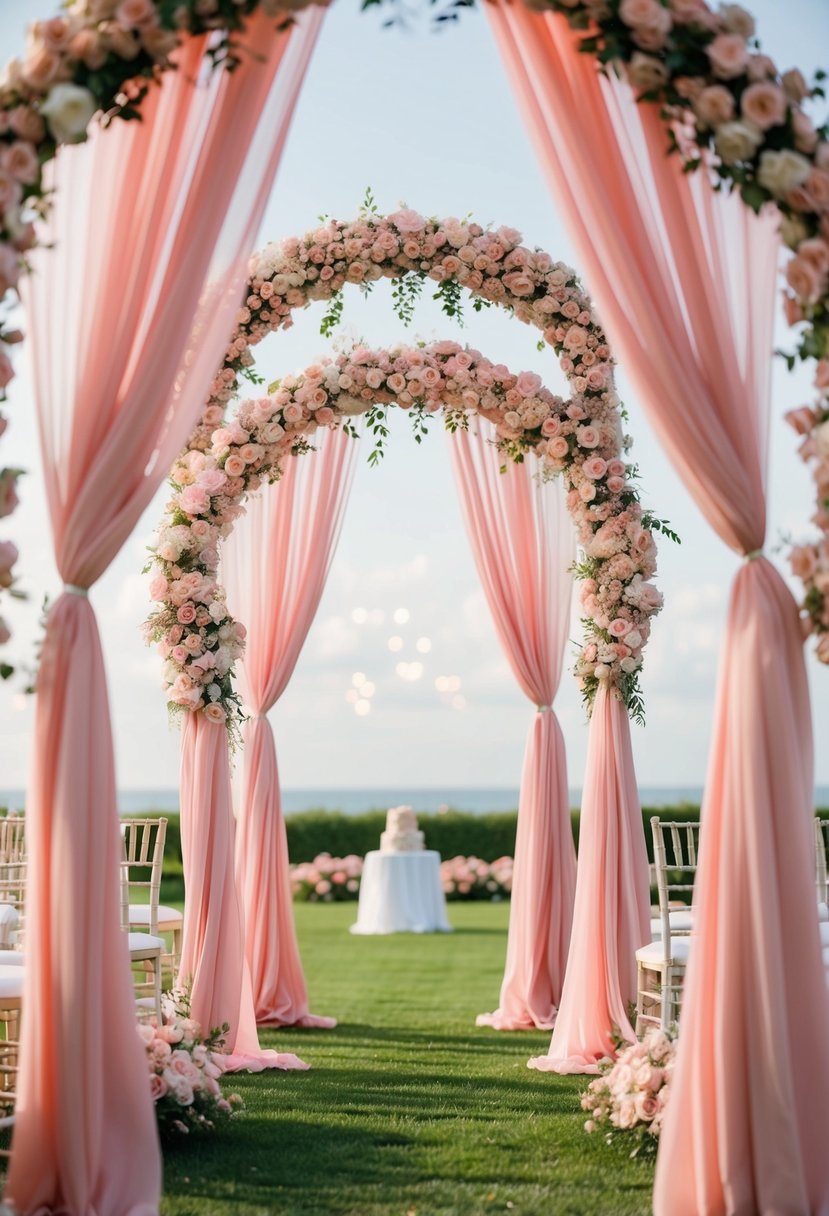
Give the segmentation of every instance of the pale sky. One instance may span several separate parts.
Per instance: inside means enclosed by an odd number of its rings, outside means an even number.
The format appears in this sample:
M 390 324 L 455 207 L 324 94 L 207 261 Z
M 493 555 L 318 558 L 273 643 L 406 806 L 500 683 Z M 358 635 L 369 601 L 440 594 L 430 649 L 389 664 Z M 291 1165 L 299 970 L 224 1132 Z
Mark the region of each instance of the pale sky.
M 465 537 L 444 439 L 439 428 L 418 448 L 402 415 L 395 414 L 387 458 L 374 470 L 361 458 L 328 588 L 291 684 L 274 713 L 282 781 L 287 786 L 517 786 L 530 711 L 500 650 Z M 533 156 L 482 12 L 463 12 L 459 25 L 434 32 L 426 20 L 407 32 L 380 28 L 386 11 L 360 14 L 356 0 L 337 0 L 326 17 L 260 236 L 260 244 L 313 227 L 319 213 L 350 219 L 370 184 L 383 211 L 404 201 L 427 215 L 464 215 L 520 228 L 527 242 L 575 265 L 569 243 Z M 708 528 L 670 469 L 620 369 L 646 504 L 671 521 L 684 540 L 679 550 L 661 540 L 659 581 L 666 603 L 647 649 L 643 680 L 649 724 L 632 732 L 641 785 L 700 785 L 704 778 L 719 648 L 734 558 Z M 168 726 L 158 657 L 144 647 L 138 630 L 149 606 L 141 567 L 166 494 L 163 489 L 93 594 L 107 658 L 120 787 L 175 786 L 178 776 L 178 732 Z M 10 657 L 25 661 L 32 657 L 40 599 L 58 592 L 36 444 L 31 384 L 24 366 L 12 389 L 1 461 L 31 470 L 21 485 L 22 508 L 0 528 L 20 545 L 19 581 L 32 595 L 28 604 L 3 610 L 15 627 Z M 775 371 L 768 545 L 807 533 L 813 489 L 781 415 L 808 398 L 808 378 L 788 375 L 778 362 Z M 537 353 L 534 332 L 494 310 L 470 315 L 463 332 L 424 301 L 408 336 L 464 340 L 515 370 L 536 369 L 554 392 L 564 384 L 550 352 Z M 825 0 L 751 0 L 765 49 L 784 68 L 797 65 L 809 74 L 829 44 L 829 6 Z M 34 707 L 11 683 L 1 688 L 0 786 L 26 784 Z M 319 304 L 258 350 L 259 365 L 269 377 L 300 369 L 329 348 L 319 333 Z M 356 293 L 346 298 L 345 331 L 377 345 L 407 338 L 391 311 L 388 283 L 366 300 Z M 568 748 L 570 786 L 582 785 L 587 728 L 568 660 L 557 704 Z M 22 49 L 25 22 L 56 7 L 50 0 L 2 0 L 0 40 L 4 57 Z M 820 746 L 829 728 L 829 671 L 810 661 L 820 783 L 829 782 L 829 750 Z M 376 685 L 370 714 L 358 717 L 345 695 L 358 671 Z M 440 676 L 458 677 L 463 708 L 434 685 Z M 421 678 L 405 681 L 394 671 L 398 662 L 423 662 Z M 426 655 L 415 650 L 421 636 L 433 643 Z M 401 636 L 404 648 L 392 653 L 387 640 Z M 409 611 L 407 623 L 392 620 L 397 609 Z M 789 342 L 782 325 L 777 344 Z

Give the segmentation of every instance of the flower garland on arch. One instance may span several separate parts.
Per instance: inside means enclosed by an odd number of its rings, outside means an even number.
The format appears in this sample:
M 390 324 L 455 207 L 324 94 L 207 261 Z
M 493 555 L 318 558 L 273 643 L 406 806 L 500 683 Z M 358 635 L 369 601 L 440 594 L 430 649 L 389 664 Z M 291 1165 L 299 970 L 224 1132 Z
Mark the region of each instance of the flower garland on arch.
M 755 209 L 769 202 L 781 212 L 784 241 L 795 254 L 787 269 L 786 311 L 791 325 L 803 324 L 796 352 L 788 359 L 818 359 L 816 415 L 819 423 L 829 420 L 829 144 L 826 127 L 816 128 L 802 107 L 808 97 L 823 96 L 820 74 L 811 87 L 797 68 L 781 74 L 756 41 L 754 17 L 739 4 L 725 3 L 715 12 L 705 0 L 532 0 L 533 5 L 563 14 L 574 28 L 584 31 L 581 48 L 604 64 L 622 64 L 641 100 L 660 102 L 673 151 L 679 148 L 671 129 L 677 117 L 693 119 L 696 146 L 714 152 L 721 184 L 738 189 L 747 205 Z M 0 78 L 0 299 L 15 291 L 27 251 L 37 243 L 32 219 L 46 207 L 42 171 L 61 142 L 82 141 L 96 112 L 130 119 L 140 117 L 140 103 L 150 81 L 173 66 L 171 56 L 183 37 L 212 32 L 219 37 L 212 53 L 217 63 L 233 65 L 245 19 L 260 8 L 281 14 L 306 7 L 305 0 L 87 0 L 68 0 L 61 16 L 34 23 L 25 60 L 12 60 Z M 0 320 L 0 403 L 14 374 L 6 349 L 23 337 Z M 17 470 L 0 468 L 7 514 L 14 508 Z M 829 497 L 818 483 L 818 522 L 829 545 Z M 18 554 L 12 545 L 5 554 L 0 592 L 14 580 L 11 570 Z M 822 632 L 811 583 L 807 581 L 807 608 L 817 629 Z M 0 619 L 0 643 L 9 633 Z M 363 0 L 364 9 L 383 0 Z M 0 436 L 7 422 L 0 413 Z
M 637 716 L 642 712 L 638 678 L 653 616 L 661 609 L 662 597 L 650 580 L 656 571 L 656 547 L 619 448 L 618 408 L 612 392 L 564 401 L 549 392 L 534 372 L 511 373 L 505 366 L 493 364 L 478 352 L 447 341 L 380 351 L 361 346 L 276 382 L 269 396 L 243 402 L 234 418 L 212 432 L 210 448 L 192 447 L 177 461 L 171 476 L 174 492 L 155 545 L 150 595 L 162 605 L 147 621 L 146 632 L 165 660 L 164 681 L 171 706 L 202 711 L 216 723 L 238 719 L 239 707 L 232 681 L 233 667 L 243 651 L 244 627 L 231 619 L 216 577 L 221 540 L 229 534 L 246 495 L 279 478 L 285 461 L 309 450 L 316 429 L 346 425 L 353 414 L 377 414 L 392 402 L 419 415 L 422 430 L 427 416 L 443 409 L 447 428 L 466 427 L 475 412 L 495 423 L 498 448 L 513 460 L 534 452 L 548 473 L 564 475 L 569 509 L 584 553 L 576 569 L 581 578 L 585 636 L 576 667 L 589 705 L 604 680 Z
M 242 496 L 279 477 L 284 456 L 303 452 L 317 427 L 339 425 L 352 414 L 363 413 L 381 430 L 383 409 L 393 401 L 411 412 L 421 430 L 428 415 L 443 407 L 449 427 L 466 424 L 466 414 L 478 412 L 495 422 L 498 446 L 511 460 L 533 451 L 551 473 L 562 472 L 584 556 L 576 570 L 581 579 L 586 634 L 576 669 L 589 707 L 601 682 L 607 681 L 637 719 L 644 711 L 638 679 L 651 619 L 663 600 L 650 580 L 657 568 L 653 530 L 670 530 L 641 507 L 625 456 L 630 440 L 624 436 L 610 348 L 576 273 L 541 250 L 526 249 L 514 228 L 489 229 L 456 219 L 427 219 L 409 208 L 385 217 L 366 210 L 354 222 L 329 221 L 304 236 L 269 246 L 252 258 L 248 293 L 222 367 L 216 375 L 201 423 L 171 475 L 174 494 L 154 548 L 151 596 L 162 604 L 145 625 L 148 639 L 159 644 L 165 661 L 165 684 L 171 706 L 203 710 L 216 721 L 238 719 L 239 708 L 232 684 L 232 667 L 242 649 L 244 630 L 229 617 L 216 578 L 219 544 L 242 509 Z M 338 315 L 341 288 L 348 282 L 368 284 L 382 277 L 394 278 L 397 311 L 408 321 L 419 288 L 429 278 L 439 283 L 447 312 L 457 312 L 461 286 L 482 303 L 497 303 L 538 328 L 557 354 L 574 395 L 567 403 L 549 393 L 534 373 L 513 374 L 452 342 L 378 353 L 364 346 L 278 382 L 271 395 L 242 403 L 235 419 L 225 424 L 226 403 L 238 392 L 240 375 L 258 382 L 251 348 L 271 332 L 289 327 L 293 311 L 313 300 L 329 300 L 329 317 Z

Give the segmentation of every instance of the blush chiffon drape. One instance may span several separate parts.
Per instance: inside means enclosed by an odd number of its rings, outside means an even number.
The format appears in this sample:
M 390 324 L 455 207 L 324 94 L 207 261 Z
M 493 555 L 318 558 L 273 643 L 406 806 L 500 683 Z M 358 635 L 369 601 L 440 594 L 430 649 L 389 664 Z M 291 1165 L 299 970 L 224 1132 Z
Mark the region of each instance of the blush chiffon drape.
M 576 859 L 571 825 L 564 739 L 552 705 L 560 682 L 569 625 L 575 540 L 560 484 L 538 480 L 530 463 L 506 464 L 494 444 L 494 428 L 483 419 L 475 419 L 471 431 L 458 430 L 450 437 L 450 450 L 465 522 L 483 587 L 502 647 L 523 692 L 537 707 L 527 738 L 521 781 L 506 962 L 497 1011 L 478 1016 L 478 1024 L 506 1030 L 553 1027 L 561 994 L 570 936 L 575 885 Z
M 600 76 L 594 59 L 578 51 L 579 36 L 559 16 L 531 13 L 521 4 L 500 4 L 487 10 L 545 173 L 570 231 L 611 340 L 676 471 L 717 534 L 732 550 L 749 558 L 734 580 L 725 634 L 702 819 L 694 933 L 685 987 L 677 1064 L 658 1159 L 654 1204 L 657 1216 L 746 1216 L 750 1213 L 829 1213 L 829 1158 L 818 1132 L 829 1086 L 829 1012 L 816 917 L 810 821 L 812 812 L 812 733 L 797 605 L 762 550 L 766 529 L 765 486 L 770 363 L 777 243 L 773 215 L 756 217 L 737 199 L 713 193 L 703 171 L 684 175 L 678 156 L 666 156 L 667 135 L 656 105 L 637 105 L 627 84 Z
M 86 594 L 122 547 L 197 419 L 218 360 L 231 332 L 250 250 L 320 18 L 314 12 L 280 35 L 265 14 L 252 18 L 243 37 L 267 52 L 244 58 L 238 72 L 209 74 L 204 40 L 185 41 L 177 65 L 146 97 L 142 122 L 117 122 L 81 146 L 61 149 L 54 166 L 55 199 L 45 240 L 27 284 L 40 440 L 57 567 L 65 587 L 49 613 L 38 681 L 33 763 L 27 810 L 28 875 L 26 957 L 17 1112 L 5 1199 L 23 1216 L 48 1211 L 77 1216 L 152 1216 L 158 1209 L 162 1168 L 142 1046 L 138 1037 L 126 942 L 119 928 L 120 833 L 106 679 L 95 615 Z
M 275 740 L 267 714 L 285 692 L 316 614 L 334 554 L 351 485 L 359 443 L 342 429 L 315 432 L 313 452 L 287 459 L 281 480 L 250 502 L 224 546 L 221 571 L 232 613 L 247 626 L 244 660 L 238 677 L 241 694 L 252 715 L 244 725 L 243 781 L 236 845 L 236 878 L 244 918 L 246 955 L 251 973 L 256 1020 L 259 1024 L 325 1028 L 336 1026 L 336 1019 L 312 1015 L 295 930 L 286 832 L 282 809 Z

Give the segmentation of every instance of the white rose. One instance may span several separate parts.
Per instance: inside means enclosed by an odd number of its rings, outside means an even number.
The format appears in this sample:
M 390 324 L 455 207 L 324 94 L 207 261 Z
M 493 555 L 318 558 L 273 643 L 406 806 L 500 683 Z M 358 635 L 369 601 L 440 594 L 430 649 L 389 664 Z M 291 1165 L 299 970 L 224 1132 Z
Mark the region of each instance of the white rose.
M 635 651 L 642 643 L 642 638 L 640 633 L 636 630 L 632 630 L 625 636 L 624 640 L 625 644 Z
M 86 88 L 70 83 L 59 83 L 52 87 L 46 99 L 40 106 L 40 112 L 46 119 L 52 135 L 59 142 L 68 143 L 82 141 L 85 137 L 88 125 L 99 107 L 92 93 Z
M 800 243 L 807 238 L 809 234 L 805 224 L 799 216 L 791 215 L 782 215 L 780 226 L 781 238 L 785 246 L 795 251 Z
M 766 151 L 761 155 L 758 177 L 759 183 L 777 197 L 781 197 L 804 182 L 810 174 L 811 168 L 810 162 L 802 155 L 789 149 L 778 151 Z
M 762 142 L 762 132 L 751 123 L 739 121 L 731 121 L 722 124 L 716 128 L 715 145 L 717 153 L 725 164 L 733 164 L 750 159 Z
M 604 664 L 597 664 L 593 672 L 594 676 L 598 680 L 606 679 L 610 674 L 610 667 Z
M 622 659 L 620 665 L 622 670 L 626 673 L 630 673 L 636 670 L 640 666 L 640 661 L 632 657 L 627 657 Z

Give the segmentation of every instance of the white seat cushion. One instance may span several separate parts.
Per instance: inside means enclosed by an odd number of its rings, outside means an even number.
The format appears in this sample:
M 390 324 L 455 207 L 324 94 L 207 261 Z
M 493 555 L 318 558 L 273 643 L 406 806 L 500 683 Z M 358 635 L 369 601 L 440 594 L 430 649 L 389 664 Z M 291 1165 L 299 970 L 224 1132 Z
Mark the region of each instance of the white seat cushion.
M 20 918 L 17 908 L 10 904 L 4 903 L 0 905 L 0 946 L 8 946 L 12 944 L 17 929 L 19 924 Z
M 11 999 L 16 1000 L 22 998 L 24 974 L 22 968 L 18 966 L 0 966 L 0 1002 L 4 999 Z
M 651 966 L 656 966 L 665 961 L 661 941 L 654 941 L 636 951 L 636 961 Z M 672 961 L 685 965 L 688 958 L 691 937 L 672 937 L 671 942 Z
M 829 921 L 829 906 L 825 903 L 818 901 L 817 905 L 818 913 L 818 917 L 821 922 L 825 922 Z
M 157 912 L 158 925 L 180 925 L 183 921 L 183 915 L 181 911 L 164 905 L 159 905 Z M 149 924 L 149 905 L 131 905 L 129 907 L 129 923 L 134 924 Z
M 24 952 L 11 949 L 0 949 L 0 966 L 11 965 L 21 967 L 24 965 Z
M 151 935 L 147 933 L 135 932 L 130 932 L 128 935 L 129 948 L 131 955 L 140 952 L 158 950 L 162 952 L 166 952 L 166 944 L 162 938 Z
M 681 931 L 688 932 L 693 926 L 693 912 L 688 908 L 687 910 L 676 910 L 669 913 L 670 924 L 673 931 Z M 652 940 L 657 941 L 661 939 L 661 918 L 653 918 L 651 921 L 651 928 Z

